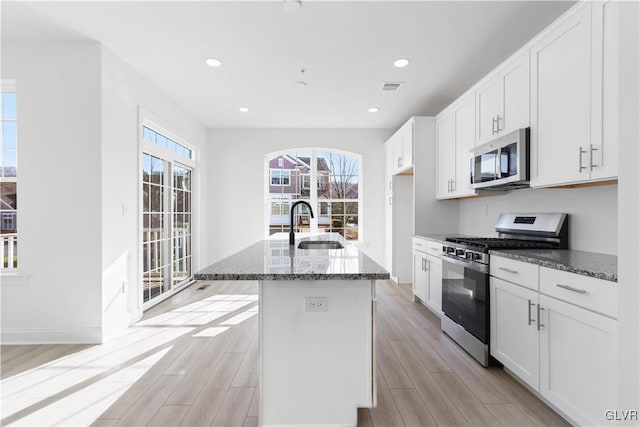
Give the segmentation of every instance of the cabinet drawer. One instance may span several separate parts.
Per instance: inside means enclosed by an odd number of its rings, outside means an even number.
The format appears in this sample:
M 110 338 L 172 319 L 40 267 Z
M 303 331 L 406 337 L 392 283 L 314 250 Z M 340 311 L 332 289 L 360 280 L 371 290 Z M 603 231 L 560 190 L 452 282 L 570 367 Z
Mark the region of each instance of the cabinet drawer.
M 617 283 L 607 281 L 590 277 L 544 267 L 540 267 L 540 292 L 547 295 L 587 309 L 595 311 L 617 319 Z
M 428 240 L 427 243 L 427 253 L 433 256 L 438 257 L 442 252 L 443 243 L 441 242 Z
M 427 253 L 427 240 L 417 237 L 413 237 L 412 240 L 412 248 L 419 251 Z
M 538 290 L 538 274 L 539 268 L 537 265 L 498 256 L 491 256 L 490 265 L 490 274 L 495 277 L 515 283 L 533 290 Z

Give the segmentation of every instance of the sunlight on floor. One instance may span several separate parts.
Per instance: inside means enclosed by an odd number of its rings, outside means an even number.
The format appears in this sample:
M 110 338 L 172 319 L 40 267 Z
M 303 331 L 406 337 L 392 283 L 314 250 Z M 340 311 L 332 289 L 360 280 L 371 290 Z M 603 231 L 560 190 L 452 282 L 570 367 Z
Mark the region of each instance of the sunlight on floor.
M 106 343 L 88 348 L 5 378 L 0 381 L 2 425 L 27 425 L 31 426 L 54 425 L 89 425 L 122 396 L 173 348 L 173 341 L 187 334 L 204 339 L 216 337 L 258 314 L 257 295 L 214 295 L 201 300 L 146 319 L 129 328 L 123 335 Z

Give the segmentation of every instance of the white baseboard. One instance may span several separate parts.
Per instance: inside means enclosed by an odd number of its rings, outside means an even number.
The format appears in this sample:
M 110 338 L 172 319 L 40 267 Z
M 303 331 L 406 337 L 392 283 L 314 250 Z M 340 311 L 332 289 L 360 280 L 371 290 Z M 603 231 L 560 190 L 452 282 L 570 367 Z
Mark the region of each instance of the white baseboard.
M 66 329 L 20 329 L 4 330 L 0 331 L 0 344 L 5 345 L 47 344 L 98 344 L 102 343 L 102 329 L 98 327 L 86 327 L 88 328 Z

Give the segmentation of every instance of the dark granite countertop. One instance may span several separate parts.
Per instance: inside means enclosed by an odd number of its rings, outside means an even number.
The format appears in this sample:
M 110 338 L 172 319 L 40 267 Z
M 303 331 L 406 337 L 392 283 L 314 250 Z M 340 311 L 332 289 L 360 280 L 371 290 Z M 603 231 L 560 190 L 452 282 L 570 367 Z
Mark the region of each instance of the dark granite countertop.
M 605 280 L 613 282 L 617 282 L 617 256 L 576 250 L 565 250 L 557 249 L 553 250 L 545 249 L 517 249 L 513 250 L 489 250 L 490 255 L 501 256 L 546 267 Z
M 194 278 L 198 280 L 366 280 L 389 279 L 390 274 L 355 246 L 345 241 L 339 234 L 333 233 L 310 236 L 303 233 L 296 233 L 296 248 L 290 249 L 287 233 L 278 233 L 269 239 L 258 242 L 238 252 L 195 273 Z M 297 244 L 303 240 L 336 240 L 344 245 L 344 249 L 298 249 Z

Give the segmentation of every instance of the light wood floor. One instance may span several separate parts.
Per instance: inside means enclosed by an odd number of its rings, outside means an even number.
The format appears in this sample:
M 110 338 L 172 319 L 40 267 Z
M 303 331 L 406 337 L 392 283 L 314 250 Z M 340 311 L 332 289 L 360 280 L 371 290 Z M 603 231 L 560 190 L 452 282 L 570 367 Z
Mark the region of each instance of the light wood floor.
M 254 426 L 258 425 L 257 364 L 257 291 L 255 282 L 199 282 L 148 311 L 142 320 L 121 337 L 99 346 L 73 345 L 1 346 L 2 408 L 1 425 L 186 426 Z M 409 287 L 383 281 L 378 283 L 377 342 L 378 379 L 378 408 L 358 410 L 359 426 L 554 426 L 567 424 L 543 403 L 499 368 L 484 369 L 440 331 L 438 318 L 422 306 L 411 302 Z

